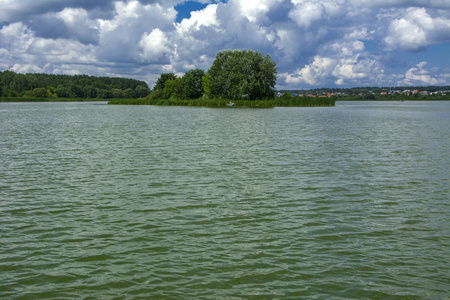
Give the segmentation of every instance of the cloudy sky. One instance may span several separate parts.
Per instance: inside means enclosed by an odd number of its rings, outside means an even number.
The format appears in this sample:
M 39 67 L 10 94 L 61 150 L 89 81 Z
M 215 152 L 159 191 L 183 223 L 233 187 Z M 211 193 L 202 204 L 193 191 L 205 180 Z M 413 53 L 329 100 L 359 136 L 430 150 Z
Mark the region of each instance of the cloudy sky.
M 278 65 L 278 88 L 300 88 L 415 85 L 450 85 L 450 0 L 204 0 L 192 1 L 170 0 L 0 0 L 0 70 L 11 70 L 21 73 L 35 72 L 61 74 L 81 74 L 124 77 L 145 80 L 151 88 L 161 73 L 173 72 L 181 76 L 185 71 L 195 68 L 208 69 L 218 51 L 225 49 L 252 49 L 271 56 Z

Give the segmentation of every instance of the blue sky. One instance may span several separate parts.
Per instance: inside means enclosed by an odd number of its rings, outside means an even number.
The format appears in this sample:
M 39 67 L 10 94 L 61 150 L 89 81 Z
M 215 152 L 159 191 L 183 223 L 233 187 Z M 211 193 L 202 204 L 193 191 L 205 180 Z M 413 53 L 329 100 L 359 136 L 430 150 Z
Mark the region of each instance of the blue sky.
M 10 70 L 21 73 L 34 72 L 57 74 L 85 74 L 99 76 L 115 76 L 145 80 L 151 87 L 162 73 L 173 72 L 180 76 L 185 72 L 195 68 L 208 69 L 218 51 L 226 49 L 251 49 L 271 56 L 278 66 L 277 89 L 304 89 L 324 87 L 439 85 L 450 85 L 450 0 L 204 0 L 198 1 L 162 0 L 0 0 L 0 70 Z
M 182 21 L 185 18 L 189 19 L 191 16 L 191 12 L 194 11 L 198 11 L 202 10 L 207 7 L 207 4 L 194 1 L 188 1 L 179 4 L 175 6 L 175 11 L 176 9 L 178 13 L 176 18 L 176 22 L 178 23 Z

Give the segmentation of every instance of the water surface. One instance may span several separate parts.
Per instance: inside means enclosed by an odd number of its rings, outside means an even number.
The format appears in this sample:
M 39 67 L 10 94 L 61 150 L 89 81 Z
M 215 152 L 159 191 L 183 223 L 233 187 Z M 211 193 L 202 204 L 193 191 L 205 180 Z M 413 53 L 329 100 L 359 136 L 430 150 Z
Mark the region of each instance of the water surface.
M 328 299 L 442 299 L 448 296 L 450 277 L 450 202 L 450 102 L 339 102 L 332 108 L 225 109 L 143 106 L 109 106 L 104 103 L 0 103 L 0 298 L 21 299 Z

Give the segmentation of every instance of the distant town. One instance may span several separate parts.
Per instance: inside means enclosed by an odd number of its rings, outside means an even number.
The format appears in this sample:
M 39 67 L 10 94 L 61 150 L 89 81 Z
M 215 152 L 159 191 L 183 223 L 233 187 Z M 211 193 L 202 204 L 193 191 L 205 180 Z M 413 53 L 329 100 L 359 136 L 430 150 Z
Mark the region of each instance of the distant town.
M 418 87 L 369 87 L 347 88 L 324 88 L 305 90 L 281 90 L 277 91 L 277 97 L 285 97 L 288 95 L 295 97 L 326 97 L 345 98 L 345 100 L 389 100 L 394 99 L 429 100 L 450 100 L 450 86 L 431 86 L 423 87 L 416 86 Z

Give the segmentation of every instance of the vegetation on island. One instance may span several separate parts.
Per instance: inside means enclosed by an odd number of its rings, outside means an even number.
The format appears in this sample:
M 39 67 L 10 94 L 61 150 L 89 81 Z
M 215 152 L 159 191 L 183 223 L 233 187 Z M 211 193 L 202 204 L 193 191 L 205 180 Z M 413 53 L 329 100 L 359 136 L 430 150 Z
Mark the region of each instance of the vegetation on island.
M 145 99 L 114 99 L 108 103 L 113 104 L 156 105 L 196 106 L 217 107 L 235 106 L 240 107 L 257 107 L 261 108 L 279 106 L 334 106 L 335 98 L 319 99 L 308 97 L 292 97 L 287 95 L 283 97 L 275 97 L 275 87 L 277 76 L 276 64 L 269 55 L 264 56 L 258 52 L 247 50 L 225 50 L 217 53 L 215 60 L 207 72 L 199 69 L 190 70 L 181 77 L 177 77 L 174 73 L 167 73 L 161 74 L 152 91 Z
M 14 100 L 25 101 L 36 101 L 66 99 L 84 100 L 89 99 L 133 98 L 141 98 L 145 97 L 149 94 L 150 90 L 145 82 L 132 79 L 105 77 L 99 77 L 83 75 L 60 75 L 35 73 L 21 74 L 6 70 L 0 72 L 0 101 Z
M 177 105 L 183 104 L 190 105 L 223 106 L 231 101 L 246 100 L 253 100 L 251 101 L 273 99 L 275 95 L 276 73 L 277 75 L 276 63 L 272 61 L 269 55 L 264 56 L 258 52 L 247 50 L 225 50 L 217 53 L 216 57 L 211 67 L 206 73 L 200 69 L 191 70 L 185 73 L 182 77 L 178 77 L 173 73 L 166 73 L 162 74 L 156 83 L 152 92 L 140 102 L 144 104 Z M 135 101 L 113 101 L 112 104 L 130 102 L 137 102 Z

